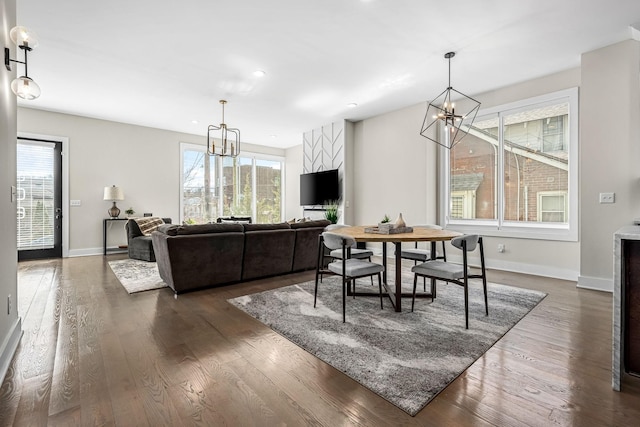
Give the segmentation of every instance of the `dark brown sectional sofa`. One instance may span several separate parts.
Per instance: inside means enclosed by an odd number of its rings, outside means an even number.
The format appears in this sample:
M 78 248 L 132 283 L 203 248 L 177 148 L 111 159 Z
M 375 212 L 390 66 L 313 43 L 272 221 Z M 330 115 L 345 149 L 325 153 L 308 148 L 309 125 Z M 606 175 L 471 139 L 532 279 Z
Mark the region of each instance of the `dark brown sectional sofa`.
M 193 225 L 164 225 L 152 234 L 153 246 L 161 278 L 178 294 L 183 292 L 242 281 L 306 270 L 315 268 L 317 260 L 318 235 L 323 232 L 329 221 L 318 220 L 291 224 L 286 223 L 272 224 L 234 224 L 224 223 Z

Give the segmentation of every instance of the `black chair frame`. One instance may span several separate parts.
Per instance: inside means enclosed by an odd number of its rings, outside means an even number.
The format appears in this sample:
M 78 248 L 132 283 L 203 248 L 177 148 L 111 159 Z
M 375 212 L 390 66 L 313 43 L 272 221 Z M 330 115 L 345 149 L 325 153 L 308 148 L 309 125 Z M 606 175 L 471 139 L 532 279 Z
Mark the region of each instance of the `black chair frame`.
M 462 247 L 464 276 L 462 280 L 450 279 L 445 279 L 438 276 L 426 275 L 415 272 L 414 276 L 413 293 L 411 312 L 414 310 L 417 282 L 417 277 L 420 276 L 425 278 L 429 278 L 433 280 L 439 280 L 456 284 L 464 288 L 465 312 L 465 328 L 468 329 L 468 312 L 469 308 L 468 301 L 468 283 L 469 279 L 482 279 L 484 295 L 485 309 L 485 315 L 488 316 L 488 306 L 487 289 L 486 270 L 484 256 L 483 242 L 482 237 L 478 237 L 478 241 L 481 263 L 481 274 L 469 274 L 468 267 L 467 242 L 463 239 L 461 243 Z

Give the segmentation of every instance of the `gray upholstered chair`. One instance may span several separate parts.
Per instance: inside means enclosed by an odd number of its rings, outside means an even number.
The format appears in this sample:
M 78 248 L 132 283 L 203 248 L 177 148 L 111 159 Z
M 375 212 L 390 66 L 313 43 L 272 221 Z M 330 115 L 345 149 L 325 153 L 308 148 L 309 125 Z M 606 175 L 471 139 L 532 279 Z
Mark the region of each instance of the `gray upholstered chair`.
M 331 274 L 341 276 L 342 280 L 343 323 L 346 321 L 346 299 L 347 289 L 355 279 L 364 277 L 377 275 L 378 279 L 381 310 L 383 307 L 383 297 L 381 279 L 381 273 L 385 270 L 382 265 L 359 259 L 350 258 L 349 253 L 356 241 L 351 237 L 329 232 L 324 232 L 319 236 L 318 253 L 318 260 L 316 272 L 314 295 L 314 309 L 316 305 L 319 279 L 321 274 Z M 324 246 L 332 251 L 337 250 L 341 250 L 341 258 L 329 263 L 326 269 L 324 269 Z
M 401 258 L 414 261 L 414 266 L 419 262 L 424 262 L 432 259 L 431 256 L 431 249 L 418 248 L 418 242 L 415 242 L 414 248 L 403 248 L 401 251 Z M 418 228 L 442 230 L 442 227 L 438 225 L 428 224 L 421 225 L 414 225 L 413 228 Z M 442 250 L 441 255 L 436 255 L 433 259 L 441 259 L 446 262 L 446 242 L 442 240 Z M 436 290 L 435 285 L 432 281 L 431 292 L 432 296 L 436 296 Z M 424 291 L 426 291 L 426 278 L 423 282 Z
M 357 259 L 366 259 L 370 262 L 373 255 L 373 251 L 366 249 L 361 249 L 356 247 L 356 242 L 354 241 L 350 251 L 350 258 Z M 330 232 L 346 227 L 350 227 L 349 225 L 337 224 L 331 224 L 324 229 L 329 232 Z M 337 259 L 341 259 L 343 255 L 341 249 L 336 249 L 331 251 L 330 252 L 330 257 Z
M 349 252 L 349 258 L 356 259 L 365 259 L 370 262 L 373 255 L 373 252 L 368 249 L 362 249 L 358 248 L 355 240 Z M 343 255 L 341 248 L 333 250 L 330 250 L 328 256 L 333 259 L 341 259 Z M 337 230 L 341 228 L 350 227 L 350 225 L 336 224 L 331 224 L 324 229 L 330 232 Z M 371 283 L 373 286 L 373 276 L 371 276 Z M 322 273 L 320 278 L 322 281 Z M 354 283 L 354 291 L 355 289 L 355 281 Z
M 487 285 L 482 236 L 474 235 L 464 235 L 451 240 L 452 245 L 457 248 L 462 250 L 463 254 L 463 265 L 446 262 L 441 260 L 430 260 L 412 267 L 412 272 L 414 272 L 414 280 L 412 306 L 412 312 L 414 308 L 417 282 L 418 276 L 440 280 L 462 286 L 464 289 L 465 311 L 465 326 L 468 330 L 468 280 L 474 278 L 481 278 L 484 292 L 485 312 L 488 316 Z M 470 274 L 468 263 L 468 252 L 474 251 L 477 247 L 479 248 L 481 265 L 481 274 L 474 275 Z
M 125 225 L 127 236 L 128 254 L 130 259 L 136 259 L 151 262 L 155 262 L 156 260 L 151 235 L 144 235 L 137 223 L 133 219 L 129 219 Z M 172 220 L 171 218 L 162 218 L 165 224 L 171 224 Z
M 418 248 L 418 243 L 417 241 L 414 248 L 403 248 L 401 251 L 401 258 L 415 261 L 416 262 L 423 262 L 431 260 L 431 251 L 427 249 Z M 415 225 L 411 227 L 416 228 L 435 229 L 442 230 L 441 226 L 429 224 L 423 225 Z M 436 255 L 435 259 L 441 259 L 446 261 L 446 255 L 445 240 L 442 243 L 442 255 Z

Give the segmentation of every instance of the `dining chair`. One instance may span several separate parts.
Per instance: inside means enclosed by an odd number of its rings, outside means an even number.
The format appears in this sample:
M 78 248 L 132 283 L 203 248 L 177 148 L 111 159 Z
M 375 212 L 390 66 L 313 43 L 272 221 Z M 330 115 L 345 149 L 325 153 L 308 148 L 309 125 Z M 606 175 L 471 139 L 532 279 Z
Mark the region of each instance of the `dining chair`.
M 414 266 L 419 262 L 424 262 L 432 259 L 431 257 L 431 249 L 418 248 L 418 242 L 415 242 L 414 248 L 403 248 L 401 251 L 401 258 L 414 261 Z M 425 224 L 421 225 L 414 225 L 413 228 L 433 229 L 438 230 L 442 230 L 442 226 L 431 224 Z M 440 259 L 446 262 L 446 241 L 442 241 L 442 250 L 441 255 L 436 255 L 433 259 Z M 432 282 L 431 287 L 431 293 L 435 298 L 436 292 L 435 283 Z M 426 292 L 426 277 L 423 282 L 424 289 Z
M 342 280 L 342 298 L 343 324 L 346 320 L 346 300 L 347 288 L 358 278 L 377 275 L 378 279 L 381 309 L 383 309 L 383 299 L 381 274 L 384 270 L 383 266 L 379 264 L 364 260 L 351 258 L 349 253 L 356 241 L 352 237 L 330 232 L 323 232 L 318 239 L 318 260 L 316 272 L 314 295 L 314 308 L 316 307 L 319 279 L 322 274 L 329 274 L 341 276 Z M 326 246 L 330 251 L 341 250 L 341 257 L 330 263 L 324 269 L 324 249 Z
M 370 262 L 373 255 L 373 253 L 371 250 L 358 248 L 356 246 L 355 240 L 350 252 L 350 258 L 357 259 L 366 259 Z M 324 230 L 331 232 L 337 230 L 341 228 L 350 227 L 350 225 L 338 224 L 329 224 Z M 330 252 L 330 256 L 333 258 L 338 259 L 342 258 L 342 253 L 341 249 L 335 249 Z
M 371 258 L 373 255 L 373 251 L 366 249 L 357 248 L 357 243 L 354 243 L 349 252 L 350 255 L 349 258 L 356 259 L 365 259 L 371 262 Z M 328 257 L 334 259 L 341 259 L 343 255 L 341 249 L 339 248 L 334 250 L 330 250 Z M 341 228 L 350 227 L 350 225 L 338 224 L 331 224 L 324 228 L 327 231 L 331 232 L 337 230 Z M 371 285 L 373 285 L 373 277 L 371 277 Z M 355 291 L 355 280 L 354 282 L 354 293 Z M 322 274 L 320 279 L 322 282 Z
M 452 239 L 451 244 L 455 247 L 462 250 L 463 257 L 463 261 L 462 265 L 438 260 L 430 260 L 414 266 L 411 271 L 414 272 L 414 279 L 412 305 L 412 312 L 414 308 L 418 276 L 439 280 L 459 285 L 464 288 L 465 311 L 465 328 L 468 329 L 468 285 L 469 279 L 474 279 L 478 278 L 482 279 L 484 293 L 485 311 L 485 315 L 488 315 L 487 286 L 483 244 L 482 237 L 475 235 L 464 235 Z M 470 274 L 468 263 L 468 253 L 473 251 L 479 247 L 481 267 L 480 265 L 481 274 Z
M 431 253 L 430 249 L 426 249 L 418 248 L 418 242 L 415 242 L 415 247 L 411 248 L 401 249 L 401 258 L 415 261 L 416 262 L 423 262 L 431 260 Z M 442 230 L 441 226 L 429 224 L 422 225 L 417 225 L 411 226 L 414 228 L 433 229 Z M 446 250 L 445 241 L 442 241 L 442 255 L 436 255 L 435 259 L 441 259 L 446 261 Z

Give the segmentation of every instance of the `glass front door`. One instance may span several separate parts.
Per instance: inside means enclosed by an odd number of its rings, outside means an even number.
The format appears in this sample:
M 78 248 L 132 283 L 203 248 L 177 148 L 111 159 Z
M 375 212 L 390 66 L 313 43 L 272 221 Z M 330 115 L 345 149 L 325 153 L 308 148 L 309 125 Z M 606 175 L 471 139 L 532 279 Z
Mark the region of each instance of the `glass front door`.
M 62 257 L 62 164 L 61 157 L 62 143 L 58 141 L 46 141 L 23 138 L 18 138 L 17 147 L 17 247 L 19 260 L 58 257 Z

